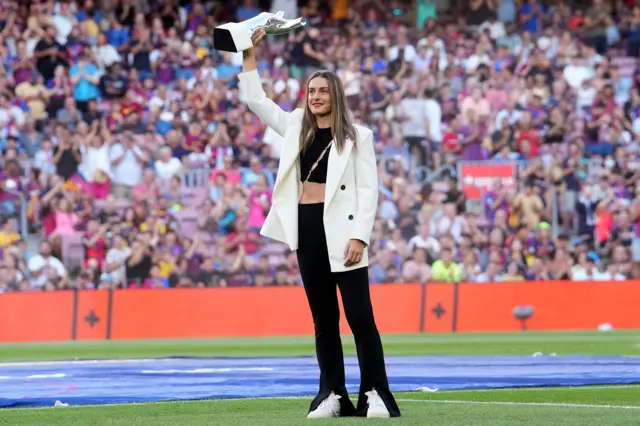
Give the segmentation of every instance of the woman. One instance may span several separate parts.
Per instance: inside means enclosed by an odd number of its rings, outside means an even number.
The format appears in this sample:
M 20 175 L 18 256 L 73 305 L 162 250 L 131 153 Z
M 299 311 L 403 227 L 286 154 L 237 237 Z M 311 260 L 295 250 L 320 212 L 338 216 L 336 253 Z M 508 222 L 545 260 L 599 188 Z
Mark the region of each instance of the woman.
M 301 274 L 314 322 L 317 356 L 320 369 L 320 391 L 309 407 L 308 418 L 325 418 L 342 416 L 397 417 L 401 414 L 389 389 L 380 337 L 374 320 L 369 288 L 367 247 L 374 222 L 378 195 L 378 178 L 372 131 L 363 127 L 353 125 L 349 119 L 344 91 L 338 77 L 327 70 L 313 73 L 307 83 L 307 101 L 304 108 L 287 113 L 266 97 L 256 66 L 254 48 L 243 51 L 243 71 L 238 77 L 244 89 L 249 108 L 265 123 L 284 138 L 284 143 L 270 211 L 262 228 L 262 235 L 288 244 L 292 251 L 296 250 Z M 362 378 L 356 410 L 348 396 L 345 381 L 344 361 L 339 331 L 339 309 L 335 287 L 336 281 L 340 289 L 346 316 L 355 338 Z M 264 36 L 263 30 L 253 42 L 256 46 Z M 325 232 L 325 223 L 331 227 Z
M 266 175 L 262 174 L 259 174 L 256 181 L 252 187 L 247 190 L 248 196 L 248 225 L 251 230 L 259 231 L 265 221 L 271 201 L 271 193 L 268 188 L 268 183 Z
M 55 69 L 54 74 L 54 78 L 47 83 L 47 87 L 49 96 L 49 99 L 47 111 L 50 117 L 57 117 L 58 112 L 65 108 L 65 100 L 73 95 L 73 85 L 69 77 L 65 73 L 66 69 L 62 65 L 58 65 Z

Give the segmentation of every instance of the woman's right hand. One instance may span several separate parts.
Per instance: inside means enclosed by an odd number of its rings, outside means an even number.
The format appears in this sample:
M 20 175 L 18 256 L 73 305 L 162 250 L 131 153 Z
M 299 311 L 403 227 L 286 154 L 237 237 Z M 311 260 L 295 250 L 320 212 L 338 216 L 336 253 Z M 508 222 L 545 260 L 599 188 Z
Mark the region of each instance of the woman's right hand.
M 255 46 L 257 46 L 264 38 L 266 33 L 264 28 L 261 28 L 255 35 L 252 39 L 253 45 L 254 46 L 248 49 L 243 52 L 245 57 L 249 56 L 250 57 L 256 56 L 255 55 Z

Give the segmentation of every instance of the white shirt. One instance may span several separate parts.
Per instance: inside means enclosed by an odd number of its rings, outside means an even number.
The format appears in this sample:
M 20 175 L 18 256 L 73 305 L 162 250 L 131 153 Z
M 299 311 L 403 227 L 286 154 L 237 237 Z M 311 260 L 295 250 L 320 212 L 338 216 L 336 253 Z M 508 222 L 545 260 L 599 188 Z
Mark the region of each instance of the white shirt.
M 0 108 L 0 126 L 5 127 L 3 126 L 7 126 L 11 119 L 12 118 L 10 114 L 8 109 L 4 108 Z
M 606 271 L 599 274 L 598 279 L 600 281 L 626 281 L 627 279 L 623 274 L 617 273 L 612 277 L 610 271 Z
M 30 277 L 30 283 L 31 287 L 42 287 L 48 280 L 48 268 L 52 268 L 56 273 L 58 277 L 66 277 L 66 270 L 62 262 L 58 259 L 52 256 L 45 258 L 39 254 L 30 258 L 28 262 L 28 269 L 33 272 L 40 271 L 40 274 L 36 277 Z
M 401 122 L 402 134 L 406 137 L 426 137 L 426 119 L 429 115 L 429 110 L 428 110 L 425 99 L 407 98 L 402 100 L 395 115 L 405 116 L 409 119 Z
M 584 66 L 578 65 L 572 65 L 570 64 L 565 67 L 563 71 L 563 76 L 565 80 L 569 85 L 575 89 L 580 89 L 584 81 L 585 80 L 593 76 L 593 69 L 588 68 Z
M 442 39 L 437 38 L 434 42 L 433 46 L 431 47 L 428 46 L 428 38 L 423 38 L 418 41 L 418 45 L 422 45 L 420 44 L 424 43 L 428 48 L 427 50 L 430 52 L 435 52 L 434 48 L 435 49 L 437 49 L 441 51 L 441 52 L 446 50 L 445 45 Z
M 429 70 L 429 68 L 433 55 L 426 52 L 423 58 L 420 54 L 414 56 L 413 61 L 413 67 L 415 71 L 419 73 L 423 73 Z
M 360 72 L 353 72 L 349 70 L 344 70 L 342 77 L 344 80 L 344 88 L 345 96 L 349 96 L 356 95 L 360 94 L 361 90 L 361 78 L 362 76 Z
M 496 40 L 505 36 L 506 36 L 506 31 L 503 23 L 499 21 L 496 21 L 492 23 L 488 21 L 483 22 L 478 28 L 478 33 L 482 34 L 486 29 L 489 29 L 491 39 Z
M 635 134 L 640 133 L 640 118 L 635 118 L 632 123 L 632 130 Z
M 149 106 L 150 110 L 159 110 L 164 111 L 169 110 L 171 102 L 171 100 L 168 96 L 166 99 L 162 99 L 159 95 L 154 95 L 149 101 Z
M 35 47 L 40 40 L 40 37 L 31 37 L 27 39 L 26 43 L 26 47 L 27 57 L 33 57 L 35 51 Z M 62 44 L 66 44 L 66 40 L 65 43 L 60 43 Z
M 276 80 L 273 87 L 276 94 L 284 93 L 285 89 L 289 91 L 289 95 L 292 99 L 296 99 L 300 90 L 300 84 L 297 79 L 290 78 L 285 81 L 281 79 Z M 346 90 L 344 95 L 347 95 Z
M 212 67 L 207 68 L 200 68 L 200 78 L 192 77 L 188 80 L 186 85 L 189 90 L 193 89 L 196 83 L 205 83 L 209 90 L 213 90 L 215 81 L 217 78 L 217 70 Z
M 584 268 L 579 268 L 573 272 L 573 276 L 572 277 L 574 281 L 610 281 L 612 276 L 607 272 L 603 272 L 598 271 L 594 266 L 590 275 Z
M 404 47 L 404 53 L 403 60 L 406 62 L 412 62 L 414 58 L 417 53 L 415 47 L 407 43 Z M 388 56 L 389 61 L 393 61 L 397 59 L 399 54 L 400 47 L 396 45 L 389 48 L 389 58 Z
M 135 145 L 125 156 L 117 166 L 112 165 L 113 179 L 114 184 L 132 187 L 138 184 L 142 181 L 142 165 L 137 160 L 134 152 L 140 156 L 144 155 L 140 148 Z M 111 147 L 110 154 L 111 163 L 125 152 L 121 144 L 117 143 Z
M 54 15 L 52 19 L 53 23 L 56 28 L 56 41 L 63 45 L 67 43 L 68 36 L 70 35 L 74 23 L 68 18 L 62 15 Z
M 110 249 L 107 253 L 106 258 L 106 265 L 111 264 L 123 262 L 127 258 L 130 256 L 131 252 L 130 248 L 127 247 L 121 250 L 114 248 Z M 122 266 L 110 272 L 110 274 L 116 282 L 120 282 L 124 283 L 126 276 L 126 266 L 123 264 Z
M 449 217 L 443 215 L 439 220 L 435 221 L 435 223 L 431 225 L 432 233 L 438 236 L 451 235 L 458 244 L 462 238 L 463 224 L 463 220 L 460 216 L 456 216 L 452 221 Z
M 87 181 L 92 182 L 95 172 L 99 170 L 107 174 L 111 179 L 112 175 L 109 150 L 109 146 L 107 144 L 103 144 L 100 148 L 81 146 L 81 152 L 83 161 L 79 168 L 80 173 L 82 174 Z
M 502 275 L 498 275 L 494 276 L 491 280 L 490 278 L 486 272 L 482 272 L 484 273 L 481 273 L 475 277 L 475 282 L 479 283 L 498 282 L 502 282 L 503 280 Z
M 8 136 L 8 124 L 13 120 L 12 132 L 11 136 L 18 136 L 17 127 L 24 125 L 25 119 L 25 114 L 18 106 L 11 105 L 8 109 L 0 108 L 0 136 L 4 137 Z
M 121 56 L 113 46 L 108 44 L 100 47 L 94 46 L 93 50 L 99 66 L 100 70 L 103 71 L 108 67 L 115 63 L 118 63 L 122 61 Z
M 182 164 L 180 160 L 176 157 L 172 157 L 166 162 L 159 160 L 155 162 L 155 168 L 156 174 L 160 179 L 167 180 L 179 174 L 182 168 Z
M 495 127 L 498 131 L 502 129 L 502 122 L 504 118 L 507 118 L 510 125 L 513 125 L 519 121 L 522 115 L 522 112 L 518 110 L 514 110 L 510 111 L 505 108 L 505 109 L 500 110 L 496 116 L 495 123 Z
M 275 14 L 280 11 L 284 12 L 284 18 L 289 19 L 298 18 L 298 4 L 297 0 L 272 0 L 270 12 Z
M 417 248 L 422 249 L 426 249 L 432 256 L 436 256 L 440 253 L 441 247 L 437 239 L 432 236 L 428 236 L 426 239 L 419 235 L 416 235 L 409 240 L 407 248 L 410 252 Z
M 466 72 L 472 72 L 476 70 L 480 64 L 491 65 L 491 58 L 486 54 L 480 55 L 474 54 L 462 62 Z
M 398 215 L 398 208 L 392 200 L 383 200 L 378 210 L 378 217 L 383 220 L 391 220 L 395 219 Z
M 595 87 L 587 88 L 583 88 L 578 89 L 577 97 L 576 106 L 580 108 L 586 108 L 590 107 L 593 103 L 597 95 L 597 91 Z
M 34 165 L 41 170 L 45 177 L 55 174 L 56 170 L 56 167 L 53 163 L 53 152 L 51 151 L 48 152 L 41 149 L 36 152 L 34 159 Z
M 439 103 L 433 99 L 428 99 L 425 101 L 426 115 L 429 121 L 429 127 L 430 137 L 432 141 L 437 142 L 441 142 L 443 138 L 442 131 L 442 112 L 441 107 Z
M 417 66 L 424 66 L 423 62 L 427 62 L 430 66 L 430 62 L 434 60 L 434 56 L 439 51 L 438 65 L 439 71 L 443 71 L 447 68 L 448 64 L 445 45 L 442 39 L 436 39 L 433 44 L 434 45 L 429 47 L 427 38 L 422 38 L 424 39 L 419 40 L 418 45 L 419 47 L 423 42 L 427 48 L 427 56 L 423 59 L 416 59 L 419 55 L 414 56 L 414 66 L 416 66 L 416 60 L 418 60 Z

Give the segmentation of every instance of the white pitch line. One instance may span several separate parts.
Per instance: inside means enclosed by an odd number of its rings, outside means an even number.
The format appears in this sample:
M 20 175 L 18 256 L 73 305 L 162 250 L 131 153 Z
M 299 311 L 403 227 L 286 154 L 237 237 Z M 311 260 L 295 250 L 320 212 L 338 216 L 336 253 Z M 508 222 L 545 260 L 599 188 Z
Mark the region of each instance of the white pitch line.
M 145 402 L 131 402 L 117 403 L 95 404 L 72 405 L 63 408 L 66 409 L 99 408 L 104 407 L 129 406 L 138 406 L 174 404 L 188 404 L 208 402 L 212 403 L 233 402 L 249 400 L 249 401 L 264 400 L 309 400 L 313 399 L 313 395 L 307 396 L 293 396 L 271 397 L 249 397 L 219 398 L 204 399 L 182 400 L 151 401 Z M 54 408 L 53 406 L 38 406 L 34 407 L 5 407 L 9 410 L 46 410 Z M 64 397 L 62 397 L 60 402 L 64 402 Z
M 582 390 L 607 389 L 619 389 L 640 388 L 640 384 L 624 384 L 622 385 L 602 385 L 554 386 L 528 387 L 500 388 L 470 389 L 453 389 L 449 390 L 443 389 L 438 390 L 437 393 L 447 393 L 492 392 L 532 391 L 571 390 L 569 391 Z M 417 392 L 423 393 L 418 391 L 413 391 Z M 430 392 L 423 392 L 428 393 Z
M 525 406 L 556 407 L 561 408 L 581 408 L 604 409 L 637 410 L 640 406 L 601 405 L 593 404 L 553 403 L 533 402 L 482 401 L 458 400 L 416 399 L 398 398 L 396 402 L 417 403 L 435 403 L 450 404 L 473 405 L 492 405 Z M 245 401 L 266 400 L 309 400 L 313 395 L 308 396 L 263 397 L 233 398 L 221 398 L 197 400 L 177 400 L 146 402 L 102 404 L 72 405 L 63 409 L 72 409 L 95 408 L 121 406 L 140 406 L 147 405 L 197 403 L 207 402 L 212 403 L 219 403 Z M 27 407 L 13 408 L 7 407 L 6 409 L 13 411 L 32 410 L 47 410 L 55 407 Z
M 612 409 L 636 410 L 640 408 L 640 406 L 612 405 L 581 404 L 563 403 L 524 402 L 491 401 L 450 400 L 426 399 L 397 399 L 398 402 L 423 403 L 461 404 L 464 405 L 496 405 L 519 406 L 533 406 L 548 407 L 571 408 Z
M 147 363 L 158 363 L 175 361 L 175 359 L 166 358 L 148 359 L 140 358 L 142 359 L 107 359 L 85 360 L 73 360 L 41 361 L 30 361 L 24 362 L 20 361 L 12 362 L 0 362 L 0 367 L 13 367 L 44 366 L 67 365 L 101 364 L 121 364 L 126 363 L 130 364 Z

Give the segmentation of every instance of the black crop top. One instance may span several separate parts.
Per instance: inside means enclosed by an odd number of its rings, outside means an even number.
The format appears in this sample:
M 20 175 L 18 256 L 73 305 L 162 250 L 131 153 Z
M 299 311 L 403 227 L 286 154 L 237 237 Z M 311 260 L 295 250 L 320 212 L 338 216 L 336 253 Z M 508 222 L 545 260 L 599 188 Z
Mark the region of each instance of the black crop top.
M 301 173 L 300 178 L 301 182 L 306 181 L 311 168 L 332 140 L 331 127 L 325 128 L 317 129 L 313 140 L 307 151 L 300 155 L 300 159 Z M 319 162 L 315 169 L 311 173 L 308 180 L 309 182 L 320 183 L 326 183 L 328 164 L 329 152 L 331 148 L 328 148 L 323 157 Z

